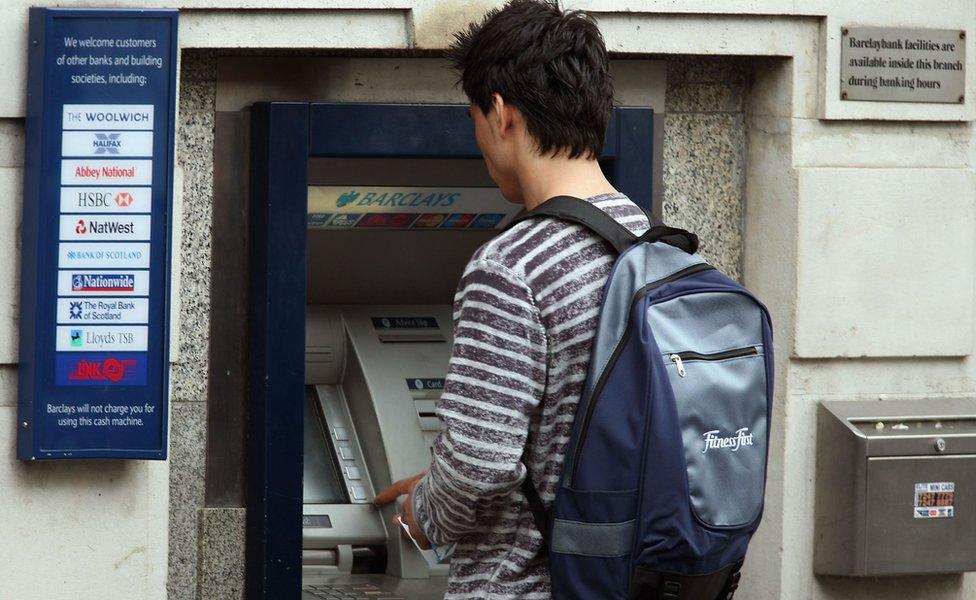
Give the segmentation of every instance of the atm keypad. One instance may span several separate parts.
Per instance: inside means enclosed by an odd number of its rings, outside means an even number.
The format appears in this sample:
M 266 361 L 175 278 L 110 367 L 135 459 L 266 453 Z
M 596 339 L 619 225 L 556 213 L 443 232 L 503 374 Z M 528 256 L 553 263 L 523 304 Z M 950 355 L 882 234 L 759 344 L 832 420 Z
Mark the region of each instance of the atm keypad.
M 303 591 L 323 600 L 363 599 L 367 598 L 375 600 L 407 600 L 403 597 L 370 584 L 322 584 L 318 585 L 303 586 Z

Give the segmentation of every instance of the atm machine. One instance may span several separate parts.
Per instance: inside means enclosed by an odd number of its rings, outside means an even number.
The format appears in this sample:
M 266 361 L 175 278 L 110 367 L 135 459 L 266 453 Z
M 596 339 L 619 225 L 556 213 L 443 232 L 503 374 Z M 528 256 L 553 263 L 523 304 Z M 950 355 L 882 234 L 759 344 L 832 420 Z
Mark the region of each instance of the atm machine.
M 429 466 L 430 448 L 442 426 L 434 410 L 442 389 L 453 342 L 452 304 L 458 281 L 471 254 L 509 224 L 522 208 L 506 201 L 491 180 L 476 145 L 466 106 L 311 103 L 260 103 L 252 106 L 249 196 L 249 346 L 248 597 L 266 599 L 292 597 L 300 571 L 302 600 L 341 598 L 442 599 L 449 564 L 431 565 L 391 521 L 399 506 L 378 509 L 371 503 L 376 492 Z M 611 122 L 601 161 L 617 188 L 651 208 L 652 110 L 644 108 L 616 108 Z M 301 536 L 293 530 L 301 475 Z M 295 564 L 301 541 L 301 566 Z
M 370 503 L 376 492 L 398 478 L 424 470 L 429 462 L 430 446 L 442 424 L 433 411 L 442 387 L 452 344 L 450 305 L 380 305 L 336 306 L 310 305 L 307 310 L 305 419 L 304 432 L 303 586 L 306 598 L 335 598 L 356 597 L 428 599 L 443 598 L 447 564 L 430 567 L 392 523 L 394 507 L 380 511 Z
M 391 519 L 400 506 L 377 509 L 371 502 L 376 493 L 394 481 L 427 469 L 431 446 L 442 425 L 434 410 L 443 387 L 452 345 L 452 299 L 463 267 L 470 255 L 516 215 L 522 207 L 506 202 L 492 183 L 481 160 L 404 159 L 379 163 L 374 159 L 310 159 L 308 194 L 307 304 L 306 309 L 302 560 L 303 592 L 305 599 L 360 597 L 423 600 L 443 597 L 449 564 L 429 565 Z

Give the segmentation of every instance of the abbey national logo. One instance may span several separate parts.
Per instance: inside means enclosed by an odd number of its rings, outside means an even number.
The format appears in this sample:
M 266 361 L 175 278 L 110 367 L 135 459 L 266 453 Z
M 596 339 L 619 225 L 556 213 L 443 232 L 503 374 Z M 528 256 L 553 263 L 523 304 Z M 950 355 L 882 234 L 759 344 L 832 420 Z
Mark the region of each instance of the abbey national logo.
M 729 450 L 736 453 L 741 447 L 754 445 L 752 433 L 748 433 L 749 427 L 739 428 L 733 435 L 724 437 L 720 436 L 720 429 L 708 431 L 702 434 L 704 441 L 704 448 L 701 453 L 707 453 L 709 449 L 720 450 Z

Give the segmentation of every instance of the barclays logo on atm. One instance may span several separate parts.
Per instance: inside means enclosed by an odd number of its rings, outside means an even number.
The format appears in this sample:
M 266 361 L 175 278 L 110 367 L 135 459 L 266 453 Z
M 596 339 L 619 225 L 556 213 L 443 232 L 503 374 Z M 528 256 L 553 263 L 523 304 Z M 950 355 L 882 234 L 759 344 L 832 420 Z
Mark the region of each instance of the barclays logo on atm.
M 447 207 L 453 205 L 459 198 L 462 192 L 430 192 L 424 191 L 380 192 L 373 191 L 362 193 L 355 190 L 350 190 L 339 195 L 336 200 L 336 207 L 341 208 L 354 204 L 359 207 L 373 206 L 394 207 Z
M 354 191 L 350 191 L 343 194 L 338 198 L 336 202 L 336 206 L 341 208 L 355 201 L 359 197 L 359 193 Z

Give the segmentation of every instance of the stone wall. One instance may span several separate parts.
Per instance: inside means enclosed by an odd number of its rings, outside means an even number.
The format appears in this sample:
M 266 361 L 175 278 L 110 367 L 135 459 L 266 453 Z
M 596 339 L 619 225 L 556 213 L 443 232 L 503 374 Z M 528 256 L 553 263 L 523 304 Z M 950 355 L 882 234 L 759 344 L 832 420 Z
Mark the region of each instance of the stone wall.
M 688 229 L 698 234 L 702 241 L 701 252 L 707 259 L 733 278 L 741 278 L 745 148 L 744 100 L 748 90 L 751 68 L 747 59 L 711 57 L 682 57 L 668 60 L 663 160 L 664 195 L 663 200 L 664 219 L 668 224 Z

